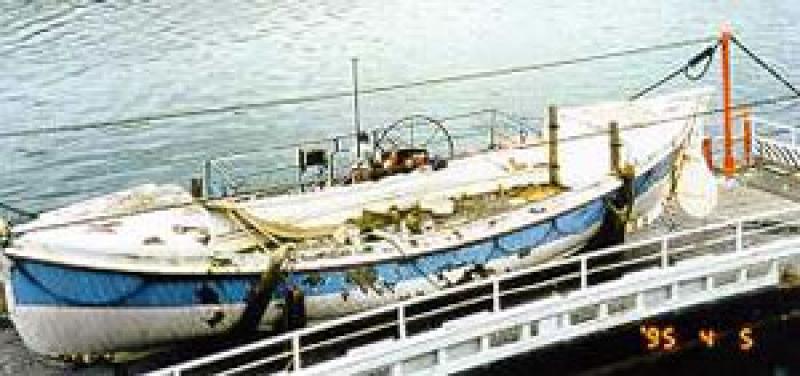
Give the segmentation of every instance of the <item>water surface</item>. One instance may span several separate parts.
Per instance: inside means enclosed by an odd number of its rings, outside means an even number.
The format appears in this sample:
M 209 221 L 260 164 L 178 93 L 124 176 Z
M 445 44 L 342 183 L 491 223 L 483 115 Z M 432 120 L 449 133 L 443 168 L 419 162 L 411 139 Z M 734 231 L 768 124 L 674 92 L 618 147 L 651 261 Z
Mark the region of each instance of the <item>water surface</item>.
M 157 113 L 246 103 L 350 89 L 350 57 L 360 57 L 362 86 L 375 86 L 466 72 L 555 60 L 716 34 L 722 21 L 730 19 L 741 38 L 791 78 L 799 78 L 792 58 L 797 55 L 800 8 L 795 1 L 588 0 L 560 1 L 529 0 L 477 1 L 336 0 L 307 2 L 281 0 L 240 2 L 224 0 L 166 1 L 9 1 L 0 4 L 0 132 L 18 131 L 141 116 Z M 261 168 L 282 162 L 260 153 L 273 145 L 350 131 L 351 102 L 344 99 L 129 124 L 108 128 L 0 139 L 0 200 L 28 208 L 49 208 L 144 182 L 186 182 L 198 169 L 202 158 L 246 152 L 239 162 Z M 511 76 L 398 91 L 362 97 L 363 124 L 368 128 L 381 126 L 412 112 L 440 117 L 490 106 L 518 114 L 539 115 L 547 102 L 564 105 L 623 98 L 659 78 L 701 48 L 695 47 Z M 740 55 L 733 58 L 737 100 L 754 99 L 788 92 Z M 716 61 L 705 84 L 717 85 Z M 671 86 L 690 86 L 683 80 Z

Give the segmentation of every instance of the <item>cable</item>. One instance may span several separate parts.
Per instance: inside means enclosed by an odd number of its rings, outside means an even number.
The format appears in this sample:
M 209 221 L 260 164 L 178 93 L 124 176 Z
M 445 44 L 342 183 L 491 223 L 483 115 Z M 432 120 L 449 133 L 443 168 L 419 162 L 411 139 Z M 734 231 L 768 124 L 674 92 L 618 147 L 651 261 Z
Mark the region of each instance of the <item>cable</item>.
M 800 98 L 800 91 L 795 87 L 787 80 L 783 77 L 773 68 L 765 62 L 758 56 L 739 41 L 738 38 L 732 36 L 731 39 L 737 47 L 738 47 L 743 51 L 750 57 L 758 64 L 763 68 L 769 72 L 773 77 L 782 83 L 791 90 Z
M 678 69 L 674 71 L 655 83 L 638 92 L 638 93 L 630 97 L 631 102 L 640 98 L 669 81 L 673 79 L 682 73 L 691 81 L 696 81 L 703 77 L 709 69 L 719 42 L 713 45 L 708 47 L 696 55 L 685 64 Z M 690 75 L 689 71 L 689 67 L 693 67 L 703 61 L 707 62 L 701 73 L 695 76 Z
M 715 44 L 714 46 L 708 48 L 698 55 L 693 58 L 686 67 L 684 71 L 684 76 L 690 81 L 698 81 L 706 75 L 710 68 L 714 55 L 719 44 Z M 699 64 L 703 59 L 706 62 L 702 70 L 696 75 L 692 75 L 689 69 Z
M 233 112 L 286 105 L 290 105 L 352 97 L 354 92 L 348 90 L 260 102 L 238 104 L 200 109 L 193 109 L 121 119 L 25 130 L 0 132 L 0 137 L 17 137 L 104 128 L 134 123 L 163 120 L 227 112 Z M 484 71 L 455 75 L 359 90 L 359 94 L 373 94 L 411 88 L 503 76 L 525 72 L 555 68 L 632 55 L 679 48 L 709 42 L 715 38 L 705 38 L 691 39 L 618 51 L 563 60 Z
M 783 112 L 788 111 L 800 105 L 800 101 L 795 101 L 793 102 L 785 105 L 778 108 L 769 110 L 765 110 L 753 111 L 754 114 L 763 115 L 767 115 L 775 113 L 779 113 Z
M 20 232 L 14 232 L 13 235 L 18 236 L 31 232 L 46 230 L 64 227 L 72 225 L 87 224 L 95 221 L 115 219 L 159 210 L 186 207 L 194 204 L 190 202 L 187 202 L 146 209 L 127 213 L 80 219 L 63 223 L 51 224 L 33 228 Z M 724 108 L 716 108 L 710 110 L 694 112 L 690 114 L 668 118 L 664 118 L 644 123 L 636 123 L 619 127 L 619 131 L 643 128 L 676 121 L 685 120 L 701 116 L 708 116 L 724 113 Z M 783 95 L 785 96 L 772 97 L 731 106 L 732 110 L 748 109 L 768 105 L 772 105 L 800 99 L 800 95 Z M 601 130 L 558 139 L 559 142 L 571 142 L 602 135 L 608 134 L 610 130 L 604 129 Z M 547 145 L 550 141 L 542 141 L 523 145 L 527 148 Z

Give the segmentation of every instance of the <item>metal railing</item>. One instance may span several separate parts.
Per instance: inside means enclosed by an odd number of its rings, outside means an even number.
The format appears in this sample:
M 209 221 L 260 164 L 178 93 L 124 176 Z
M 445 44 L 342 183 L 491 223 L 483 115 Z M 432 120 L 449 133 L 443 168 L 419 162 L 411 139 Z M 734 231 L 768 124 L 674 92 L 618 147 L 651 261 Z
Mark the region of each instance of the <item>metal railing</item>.
M 351 152 L 354 148 L 356 140 L 355 134 L 350 133 L 321 139 L 289 144 L 273 146 L 264 151 L 232 155 L 213 159 L 203 167 L 211 168 L 215 185 L 219 186 L 218 191 L 229 194 L 291 191 L 307 186 L 334 184 L 344 181 L 355 161 Z M 456 147 L 455 153 L 457 156 L 490 150 L 502 139 L 521 142 L 538 133 L 541 119 L 517 115 L 494 109 L 484 109 L 436 119 L 448 127 Z M 328 150 L 328 159 L 334 160 L 332 171 L 327 171 L 332 166 L 326 166 L 325 170 L 317 174 L 302 174 L 296 160 L 296 150 L 313 148 Z M 273 161 L 275 165 L 265 169 L 246 165 L 246 160 L 259 160 L 255 165 L 263 166 L 265 160 Z M 374 136 L 382 127 L 367 133 Z
M 760 118 L 753 118 L 754 135 L 753 148 L 753 154 L 758 156 L 761 161 L 775 164 L 796 169 L 800 169 L 800 145 L 798 145 L 798 130 L 796 127 L 765 120 Z
M 712 302 L 761 289 L 778 286 L 781 281 L 780 260 L 800 254 L 800 242 L 795 238 L 793 244 L 767 249 L 743 250 L 739 255 L 731 254 L 715 257 L 712 263 L 679 264 L 666 270 L 627 276 L 615 283 L 603 284 L 570 294 L 556 296 L 512 309 L 480 314 L 446 322 L 440 328 L 400 341 L 387 341 L 349 351 L 345 356 L 300 370 L 298 375 L 327 375 L 334 374 L 363 375 L 450 374 L 486 365 L 502 359 L 648 318 L 660 314 Z
M 514 306 L 548 297 L 554 293 L 581 290 L 617 279 L 626 274 L 647 269 L 668 268 L 686 259 L 696 259 L 707 255 L 738 252 L 767 244 L 778 238 L 800 239 L 800 206 L 780 210 L 690 229 L 632 243 L 557 260 L 522 270 L 491 277 L 360 313 L 325 322 L 321 324 L 255 342 L 153 372 L 152 375 L 177 375 L 196 372 L 232 375 L 254 370 L 276 372 L 290 368 L 296 370 L 346 353 L 347 349 L 387 339 L 404 338 L 436 327 L 446 321 L 488 310 L 499 312 Z
M 758 117 L 753 117 L 753 132 L 756 137 L 782 143 L 787 146 L 796 147 L 798 146 L 798 131 L 797 127 L 766 120 Z
M 785 165 L 790 164 L 800 169 L 800 160 L 794 161 L 790 158 L 786 158 L 786 150 L 800 150 L 800 130 L 796 127 L 768 120 L 758 117 L 750 117 L 751 133 L 749 140 L 744 133 L 748 130 L 743 126 L 742 132 L 732 134 L 734 159 L 743 165 L 747 164 L 744 151 L 749 147 L 749 155 L 753 158 L 759 158 L 763 161 L 774 162 Z M 721 135 L 710 136 L 712 143 L 711 154 L 715 161 L 723 155 L 725 137 Z

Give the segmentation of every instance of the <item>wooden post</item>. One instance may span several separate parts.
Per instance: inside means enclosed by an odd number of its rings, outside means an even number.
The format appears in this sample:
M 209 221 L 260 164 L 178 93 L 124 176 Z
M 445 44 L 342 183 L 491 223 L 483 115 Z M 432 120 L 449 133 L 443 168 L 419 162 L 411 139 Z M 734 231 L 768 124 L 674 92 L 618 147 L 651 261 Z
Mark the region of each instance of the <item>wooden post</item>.
M 618 175 L 621 171 L 621 150 L 622 144 L 619 131 L 619 125 L 617 121 L 611 121 L 609 124 L 609 134 L 610 156 L 610 169 L 613 174 Z
M 328 153 L 328 163 L 327 167 L 328 173 L 327 180 L 327 184 L 329 187 L 335 185 L 335 180 L 336 176 L 335 169 L 335 160 L 336 154 L 333 150 Z
M 548 132 L 549 172 L 549 183 L 553 186 L 561 186 L 559 171 L 558 148 L 558 114 L 557 107 L 553 105 L 548 107 Z
M 204 195 L 203 194 L 203 184 L 204 186 L 203 180 L 205 180 L 201 177 L 199 178 L 193 178 L 190 180 L 191 186 L 190 190 L 191 192 L 191 196 L 196 199 L 202 199 Z
M 492 150 L 496 149 L 496 139 L 495 128 L 497 116 L 497 110 L 492 109 L 490 113 L 489 136 L 489 149 Z
M 204 160 L 203 166 L 202 177 L 202 199 L 207 200 L 211 197 L 211 171 L 212 169 L 210 160 Z
M 723 25 L 721 34 L 722 60 L 723 105 L 724 113 L 724 149 L 723 170 L 726 177 L 731 178 L 735 171 L 735 163 L 733 155 L 732 126 L 731 85 L 730 58 L 730 41 L 732 34 L 729 25 Z
M 751 166 L 752 162 L 752 122 L 749 109 L 745 109 L 742 114 L 743 120 L 743 144 L 744 162 L 745 166 Z
M 8 306 L 7 301 L 5 295 L 5 288 L 2 281 L 0 281 L 0 315 L 6 315 L 8 312 Z
M 297 148 L 297 173 L 296 177 L 298 186 L 301 192 L 305 191 L 304 190 L 303 181 L 303 176 L 306 168 L 305 161 L 306 163 L 305 153 L 302 148 Z
M 705 137 L 702 141 L 702 151 L 708 167 L 710 171 L 714 172 L 714 166 L 712 148 L 712 141 L 711 137 Z

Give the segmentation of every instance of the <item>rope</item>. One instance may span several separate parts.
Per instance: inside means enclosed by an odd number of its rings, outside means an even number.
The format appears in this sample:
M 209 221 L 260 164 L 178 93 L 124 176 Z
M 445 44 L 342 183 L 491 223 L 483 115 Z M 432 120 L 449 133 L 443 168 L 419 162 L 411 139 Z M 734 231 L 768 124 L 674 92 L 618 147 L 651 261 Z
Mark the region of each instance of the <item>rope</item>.
M 684 71 L 684 76 L 690 81 L 698 81 L 706 75 L 709 70 L 715 54 L 718 44 L 713 45 L 715 46 L 709 47 L 698 55 L 693 58 L 686 67 Z M 698 65 L 703 60 L 706 62 L 702 70 L 696 75 L 692 75 L 690 72 L 690 68 Z
M 194 202 L 185 202 L 187 203 L 169 204 L 170 205 L 155 206 L 145 209 L 116 214 L 104 215 L 93 217 L 83 218 L 75 220 L 52 224 L 49 224 L 31 228 L 27 230 L 12 232 L 12 235 L 16 236 L 20 236 L 25 234 L 39 231 L 56 229 L 70 226 L 87 224 L 99 221 L 105 221 L 128 217 L 136 215 L 155 212 L 156 211 L 189 207 L 195 204 Z
M 211 205 L 205 206 L 210 210 L 222 211 L 235 225 L 246 232 L 256 243 L 261 250 L 270 255 L 269 265 L 259 274 L 259 280 L 256 285 L 252 286 L 246 297 L 245 308 L 237 322 L 230 328 L 230 333 L 237 334 L 252 333 L 257 327 L 271 302 L 271 295 L 281 279 L 280 270 L 286 261 L 293 246 L 293 243 L 280 244 L 271 233 L 259 220 L 242 208 L 233 204 L 223 203 L 217 206 Z M 278 245 L 277 249 L 271 250 L 266 247 L 267 242 Z
M 167 209 L 187 207 L 195 204 L 193 203 L 181 203 L 183 204 L 168 205 L 137 211 L 115 215 L 101 216 L 36 227 L 23 231 L 13 233 L 16 236 L 31 232 L 59 228 L 74 225 L 85 224 L 97 221 L 116 219 L 144 213 Z M 660 119 L 648 122 L 640 123 L 636 123 L 620 127 L 620 131 L 625 130 L 639 129 L 682 120 L 688 120 L 700 116 L 708 116 L 720 114 L 724 112 L 724 108 L 716 108 L 711 110 L 701 111 L 696 111 L 691 114 Z M 773 97 L 742 103 L 738 105 L 731 106 L 732 110 L 752 109 L 758 107 L 778 104 L 793 101 L 800 99 L 800 95 L 785 95 Z M 601 130 L 558 139 L 559 142 L 571 142 L 588 138 L 595 137 L 607 134 L 609 130 Z M 525 145 L 526 148 L 546 145 L 548 141 L 539 141 L 541 142 L 532 143 Z
M 757 55 L 739 41 L 737 37 L 732 37 L 731 39 L 737 47 L 738 47 L 743 51 L 751 58 L 760 66 L 771 74 L 772 76 L 783 84 L 792 91 L 793 91 L 796 96 L 800 97 L 800 91 L 773 68 L 764 61 Z
M 307 239 L 325 236 L 331 236 L 341 230 L 342 226 L 334 225 L 326 225 L 311 227 L 304 227 L 291 224 L 264 220 L 249 212 L 245 207 L 229 201 L 219 200 L 220 201 L 207 202 L 205 206 L 207 209 L 222 212 L 232 218 L 236 217 L 253 227 L 258 233 L 271 238 L 274 240 L 274 236 L 289 239 Z
M 0 137 L 16 137 L 47 134 L 105 128 L 135 123 L 155 121 L 228 112 L 234 112 L 287 105 L 292 105 L 352 97 L 354 95 L 351 90 L 279 99 L 261 102 L 246 103 L 199 109 L 193 109 L 121 119 L 25 130 L 0 132 Z M 519 73 L 549 69 L 657 51 L 675 49 L 708 42 L 714 38 L 698 38 L 610 52 L 563 60 L 491 70 L 455 75 L 391 85 L 368 88 L 359 90 L 359 94 L 374 94 L 399 90 L 458 82 L 497 77 Z
M 400 241 L 390 234 L 378 230 L 374 230 L 369 233 L 389 242 L 392 247 L 400 253 L 404 257 L 402 258 L 409 261 L 409 262 L 417 272 L 419 274 L 425 278 L 429 283 L 435 287 L 440 290 L 444 288 L 440 285 L 427 273 L 416 263 L 416 258 L 411 257 L 404 251 Z
M 721 107 L 709 110 L 692 112 L 691 114 L 671 117 L 640 123 L 634 123 L 627 126 L 620 126 L 620 130 L 628 130 L 644 128 L 682 120 L 689 120 L 701 116 L 708 116 L 722 114 L 725 110 Z M 785 95 L 747 102 L 729 107 L 733 110 L 740 110 L 747 109 L 769 105 L 773 105 L 781 103 L 800 99 L 800 95 Z M 601 130 L 593 132 L 589 132 L 573 136 L 558 139 L 559 142 L 571 142 L 579 140 L 598 136 L 608 134 L 610 130 Z M 540 142 L 528 144 L 524 147 L 542 146 L 547 144 L 547 141 L 540 141 Z
M 682 73 L 691 81 L 697 81 L 705 75 L 709 69 L 719 42 L 706 48 L 691 59 L 685 64 L 676 70 L 661 79 L 655 83 L 647 87 L 629 98 L 632 101 L 639 99 L 669 81 L 670 81 Z M 706 61 L 705 67 L 703 69 L 698 75 L 694 76 L 689 73 L 689 68 L 693 67 L 704 61 Z
M 550 238 L 551 234 L 558 231 L 554 223 L 554 219 L 541 222 L 531 227 L 536 227 L 546 225 L 548 229 L 532 244 L 534 245 L 523 247 L 525 248 L 534 249 L 550 241 L 554 240 L 554 238 Z M 492 248 L 485 258 L 482 264 L 486 264 L 494 258 L 496 251 L 500 251 L 505 255 L 509 255 L 512 251 L 507 247 L 500 246 L 499 237 L 494 237 L 493 240 Z M 521 251 L 523 249 L 520 249 L 513 253 Z
M 135 287 L 130 287 L 124 292 L 120 293 L 116 296 L 104 299 L 86 300 L 70 297 L 57 291 L 58 286 L 50 287 L 43 281 L 36 277 L 29 271 L 27 266 L 23 263 L 17 263 L 14 268 L 35 286 L 59 301 L 72 306 L 97 307 L 118 306 L 144 290 L 149 285 L 144 278 L 139 278 L 135 283 Z
M 547 230 L 531 245 L 523 248 L 534 249 L 544 244 L 563 237 L 568 236 L 576 235 L 581 233 L 587 229 L 603 215 L 603 210 L 593 210 L 587 214 L 582 215 L 577 221 L 581 223 L 578 229 L 571 231 L 561 229 L 558 221 L 565 216 L 574 214 L 579 211 L 584 210 L 588 210 L 584 207 L 578 207 L 565 212 L 560 213 L 554 217 L 529 227 L 547 226 Z M 482 264 L 486 264 L 494 258 L 496 251 L 501 251 L 504 255 L 508 255 L 511 251 L 506 247 L 501 246 L 497 237 L 494 237 L 492 248 L 485 258 Z M 555 233 L 555 237 L 551 236 Z

